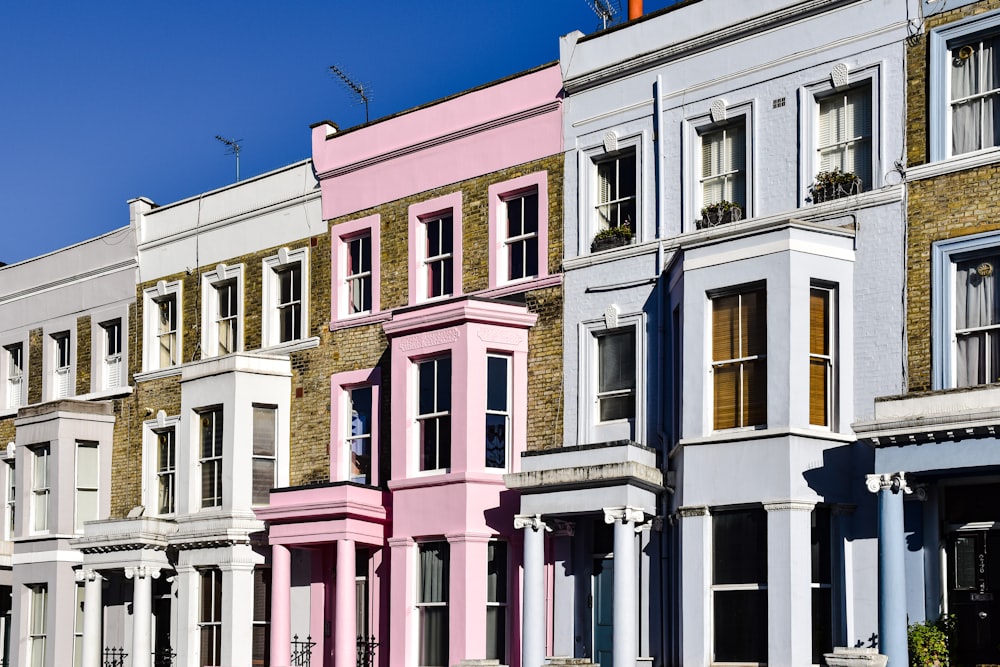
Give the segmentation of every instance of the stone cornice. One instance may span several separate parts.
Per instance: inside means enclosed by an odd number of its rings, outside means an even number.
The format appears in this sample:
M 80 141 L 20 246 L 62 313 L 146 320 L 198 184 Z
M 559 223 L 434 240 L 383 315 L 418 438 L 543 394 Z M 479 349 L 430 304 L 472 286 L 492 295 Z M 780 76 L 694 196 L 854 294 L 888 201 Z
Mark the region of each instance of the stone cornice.
M 1000 148 L 995 148 L 988 149 L 964 154 L 946 159 L 910 167 L 906 171 L 906 181 L 917 181 L 945 175 L 957 172 L 995 164 L 1000 161 Z
M 538 493 L 560 488 L 596 488 L 626 484 L 630 484 L 657 492 L 663 491 L 663 474 L 660 470 L 635 461 L 624 461 L 597 465 L 572 467 L 506 474 L 503 479 L 509 488 L 519 490 L 523 493 Z

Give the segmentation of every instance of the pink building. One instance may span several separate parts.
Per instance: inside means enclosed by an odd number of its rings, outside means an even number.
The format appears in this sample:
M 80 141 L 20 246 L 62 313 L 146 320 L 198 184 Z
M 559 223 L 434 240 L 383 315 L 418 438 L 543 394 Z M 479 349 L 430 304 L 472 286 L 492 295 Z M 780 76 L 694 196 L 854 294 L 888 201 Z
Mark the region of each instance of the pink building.
M 321 340 L 325 364 L 308 372 L 330 377 L 329 452 L 296 451 L 294 424 L 291 439 L 293 480 L 296 457 L 329 456 L 329 479 L 315 484 L 272 490 L 270 505 L 255 512 L 267 524 L 272 553 L 271 666 L 286 667 L 296 652 L 310 652 L 312 665 L 431 666 L 485 658 L 519 666 L 521 546 L 514 523 L 519 497 L 504 486 L 504 474 L 518 472 L 521 453 L 561 443 L 562 229 L 561 76 L 555 63 L 342 133 L 329 121 L 313 126 L 313 159 L 322 190 L 322 209 L 330 234 L 319 237 L 316 252 L 329 252 L 330 282 L 311 287 L 311 303 L 329 303 L 329 331 Z

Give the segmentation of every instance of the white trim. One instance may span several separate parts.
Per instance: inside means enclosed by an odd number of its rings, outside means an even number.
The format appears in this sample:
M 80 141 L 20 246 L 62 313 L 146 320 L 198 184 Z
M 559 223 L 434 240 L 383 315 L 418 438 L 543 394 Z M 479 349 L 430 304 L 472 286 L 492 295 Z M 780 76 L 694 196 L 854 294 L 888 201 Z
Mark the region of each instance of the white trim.
M 910 182 L 941 176 L 965 170 L 992 165 L 1000 161 L 1000 146 L 987 149 L 965 153 L 942 160 L 908 168 L 906 172 L 906 180 Z
M 277 254 L 263 259 L 262 264 L 263 275 L 262 280 L 262 348 L 271 348 L 298 341 L 305 340 L 309 331 L 309 298 L 310 294 L 309 257 L 309 248 L 305 246 L 294 250 L 282 247 Z M 278 309 L 280 294 L 279 273 L 282 269 L 298 262 L 300 268 L 299 337 L 288 341 L 280 341 L 280 326 Z
M 682 130 L 686 148 L 682 154 L 682 171 L 684 199 L 682 217 L 682 229 L 694 230 L 696 221 L 700 218 L 700 214 L 703 203 L 702 189 L 700 184 L 702 135 L 736 126 L 742 121 L 744 130 L 745 148 L 744 176 L 745 184 L 743 218 L 752 218 L 754 202 L 753 194 L 755 181 L 754 161 L 754 100 L 749 100 L 733 105 L 726 105 L 726 118 L 718 122 L 713 121 L 711 113 L 707 112 L 684 120 Z
M 244 351 L 244 313 L 245 309 L 244 286 L 244 264 L 230 266 L 220 263 L 214 270 L 202 274 L 201 287 L 202 292 L 201 337 L 202 359 L 219 355 L 219 339 L 217 323 L 217 316 L 219 304 L 219 289 L 223 284 L 231 282 L 235 284 L 236 294 L 236 311 L 234 315 L 236 330 L 234 349 L 229 353 Z
M 183 317 L 182 284 L 179 280 L 168 283 L 160 279 L 157 284 L 144 290 L 142 295 L 143 303 L 143 358 L 142 371 L 164 370 L 168 368 L 175 368 L 183 363 Z M 158 307 L 159 302 L 170 298 L 174 298 L 176 363 L 161 367 L 159 354 Z
M 619 314 L 617 323 L 609 328 L 605 318 L 581 322 L 578 329 L 578 361 L 580 390 L 578 394 L 577 443 L 591 443 L 627 439 L 640 443 L 645 443 L 646 425 L 645 403 L 646 399 L 646 367 L 647 315 L 643 312 Z M 635 336 L 635 416 L 631 419 L 600 422 L 597 413 L 599 406 L 597 398 L 599 364 L 597 339 L 599 335 L 614 330 L 619 330 L 633 328 Z
M 796 239 L 784 239 L 737 250 L 714 253 L 699 259 L 685 259 L 683 265 L 683 271 L 689 271 L 727 263 L 745 260 L 783 252 L 797 252 L 853 262 L 855 258 L 854 251 L 832 247 L 825 244 Z

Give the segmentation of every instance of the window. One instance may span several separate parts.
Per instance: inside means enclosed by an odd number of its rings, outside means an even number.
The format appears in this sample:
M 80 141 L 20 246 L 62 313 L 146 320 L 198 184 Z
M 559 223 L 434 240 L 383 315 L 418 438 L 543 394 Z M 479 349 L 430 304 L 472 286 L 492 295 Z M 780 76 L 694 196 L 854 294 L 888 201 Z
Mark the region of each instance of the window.
M 156 443 L 155 448 L 155 471 L 157 495 L 157 513 L 163 515 L 173 514 L 175 510 L 176 462 L 175 428 L 169 427 L 155 432 Z
M 234 279 L 213 286 L 216 293 L 216 302 L 215 325 L 217 333 L 218 349 L 219 356 L 238 351 L 238 300 L 237 283 Z
M 331 229 L 332 261 L 332 321 L 377 313 L 380 307 L 379 291 L 380 287 L 380 216 L 372 215 L 334 225 Z
M 370 235 L 365 234 L 353 238 L 347 241 L 348 251 L 347 281 L 348 305 L 349 314 L 357 314 L 372 311 L 372 245 Z
M 714 426 L 715 430 L 766 425 L 766 293 L 763 286 L 740 292 L 712 297 L 712 371 L 714 378 Z
M 823 654 L 832 652 L 833 641 L 832 616 L 833 612 L 831 555 L 832 551 L 831 513 L 829 508 L 816 506 L 811 513 L 811 556 L 812 608 L 812 663 L 819 665 L 825 664 Z
M 171 282 L 159 281 L 156 285 L 143 290 L 143 369 L 147 371 L 168 369 L 181 363 L 183 338 L 179 333 L 182 329 L 182 285 L 180 281 Z M 210 318 L 204 316 L 205 322 Z
M 265 505 L 269 503 L 269 491 L 276 486 L 276 447 L 277 425 L 277 409 L 272 406 L 258 406 L 254 405 L 253 413 L 252 503 L 256 505 Z
M 55 362 L 53 398 L 62 398 L 71 395 L 71 382 L 72 378 L 71 367 L 70 332 L 66 331 L 51 335 L 54 346 L 54 355 Z
M 76 477 L 76 510 L 75 529 L 79 532 L 84 530 L 84 522 L 99 519 L 99 480 L 100 476 L 99 461 L 99 451 L 97 442 L 77 442 Z
M 264 666 L 269 665 L 270 653 L 270 620 L 271 598 L 271 573 L 270 569 L 255 567 L 253 573 L 253 617 L 252 640 L 252 666 Z
M 749 509 L 717 510 L 712 511 L 713 567 L 712 603 L 713 609 L 713 662 L 767 663 L 767 615 L 767 551 L 766 512 L 760 508 Z
M 449 546 L 445 541 L 419 544 L 419 588 L 417 605 L 418 609 L 420 630 L 419 653 L 421 667 L 443 667 L 448 665 L 449 625 L 448 605 L 450 568 L 449 563 Z
M 1000 237 L 993 232 L 937 242 L 932 245 L 932 338 L 934 381 L 934 389 L 980 385 L 1000 381 L 1000 295 L 997 291 L 997 272 L 1000 267 Z
M 489 468 L 505 469 L 507 461 L 510 443 L 511 414 L 510 405 L 510 384 L 511 361 L 509 356 L 487 355 L 486 402 L 485 465 Z
M 122 353 L 122 332 L 121 319 L 102 323 L 100 325 L 103 335 L 103 361 L 102 366 L 103 376 L 102 383 L 103 388 L 114 388 L 122 385 L 123 358 Z
M 200 606 L 199 621 L 200 647 L 200 667 L 208 667 L 222 664 L 221 654 L 222 642 L 222 572 L 217 569 L 206 569 L 199 572 L 200 582 Z
M 539 223 L 538 216 L 538 192 L 517 195 L 505 200 L 503 208 L 506 225 L 504 257 L 506 261 L 508 280 L 512 281 L 534 276 L 539 273 L 538 236 Z
M 32 457 L 32 496 L 31 500 L 32 526 L 32 532 L 44 532 L 48 530 L 48 510 L 50 489 L 49 484 L 49 459 L 50 449 L 48 444 L 33 446 L 30 450 Z
M 286 248 L 281 248 L 276 256 L 264 259 L 263 300 L 263 347 L 269 347 L 301 340 L 309 330 L 308 319 L 308 248 L 304 247 L 291 251 Z
M 6 513 L 4 525 L 6 530 L 5 540 L 11 540 L 15 533 L 16 488 L 16 469 L 14 460 L 10 459 L 7 463 L 5 506 Z
M 426 276 L 427 289 L 426 298 L 432 298 L 451 295 L 454 291 L 453 278 L 453 220 L 451 214 L 424 220 L 426 244 L 423 256 L 423 263 Z
M 431 470 L 444 469 L 450 467 L 451 439 L 451 360 L 449 356 L 417 362 L 419 395 L 418 402 L 418 414 L 420 458 L 420 470 Z
M 1000 49 L 1000 15 L 995 10 L 963 19 L 930 31 L 929 47 L 930 63 L 929 107 L 931 142 L 931 160 L 937 160 L 1000 145 L 1000 106 L 997 99 L 1000 94 L 1000 73 L 996 64 Z
M 597 401 L 598 421 L 605 422 L 635 418 L 636 358 L 636 336 L 634 327 L 602 333 L 597 337 L 598 373 Z
M 45 667 L 46 661 L 47 617 L 48 608 L 47 601 L 47 584 L 33 584 L 28 587 L 30 592 L 30 611 L 28 629 L 29 641 L 30 667 Z
M 371 386 L 363 386 L 347 390 L 350 407 L 350 429 L 348 437 L 348 450 L 350 454 L 350 481 L 365 484 L 371 484 L 372 426 L 373 409 L 372 398 L 373 391 Z
M 4 347 L 5 352 L 7 369 L 7 408 L 12 409 L 17 408 L 24 404 L 25 391 L 26 387 L 24 359 L 23 354 L 23 343 L 18 343 Z
M 813 286 L 810 291 L 809 376 L 809 424 L 816 426 L 830 427 L 832 422 L 833 374 L 833 347 L 832 343 L 833 301 L 833 290 L 829 288 Z
M 853 173 L 860 178 L 862 189 L 871 189 L 873 185 L 872 174 L 872 92 L 871 83 L 826 95 L 817 99 L 819 117 L 817 142 L 818 162 L 818 171 L 829 171 L 838 170 Z
M 745 120 L 742 116 L 739 120 L 733 121 L 718 129 L 711 129 L 701 134 L 701 169 L 699 182 L 701 193 L 701 204 L 705 206 L 723 201 L 739 204 L 742 209 L 746 211 L 746 154 L 747 150 Z
M 85 589 L 83 583 L 78 583 L 76 589 L 74 631 L 74 667 L 81 667 L 83 660 L 83 622 L 84 612 L 83 608 L 84 602 L 84 593 Z
M 598 224 L 598 230 L 611 228 L 626 227 L 635 234 L 637 230 L 635 224 L 636 218 L 637 180 L 636 155 L 634 150 L 627 150 L 597 162 L 596 169 L 597 187 L 596 208 Z
M 488 543 L 487 560 L 487 637 L 486 658 L 498 660 L 502 663 L 506 663 L 506 652 L 507 640 L 506 636 L 507 614 L 507 585 L 508 551 L 506 542 L 493 540 Z
M 177 330 L 177 301 L 175 295 L 170 295 L 157 300 L 155 304 L 158 325 L 157 329 L 158 353 L 159 369 L 179 364 L 179 354 Z
M 278 298 L 279 342 L 286 342 L 302 338 L 302 291 L 301 266 L 297 263 L 284 268 L 277 272 L 279 292 Z
M 199 413 L 200 423 L 200 437 L 201 453 L 200 457 L 201 473 L 201 508 L 221 507 L 223 499 L 223 415 L 221 407 Z

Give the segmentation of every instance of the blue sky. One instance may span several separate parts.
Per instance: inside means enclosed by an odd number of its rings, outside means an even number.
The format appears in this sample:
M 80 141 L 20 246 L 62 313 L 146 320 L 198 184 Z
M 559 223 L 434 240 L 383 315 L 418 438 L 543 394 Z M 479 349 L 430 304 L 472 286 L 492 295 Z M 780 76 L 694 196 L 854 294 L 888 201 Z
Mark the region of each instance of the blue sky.
M 557 59 L 559 36 L 577 29 L 589 34 L 600 24 L 585 0 L 382 0 L 326 0 L 177 0 L 154 2 L 0 0 L 0 227 L 6 232 L 0 245 L 0 261 L 11 263 L 79 242 L 128 223 L 127 199 L 143 195 L 162 205 L 233 182 L 234 159 L 214 136 L 242 139 L 241 176 L 246 178 L 310 156 L 310 124 L 327 118 L 346 128 L 364 122 L 364 111 L 327 69 L 333 63 L 370 87 L 372 120 Z M 666 0 L 644 0 L 647 13 L 671 4 Z

